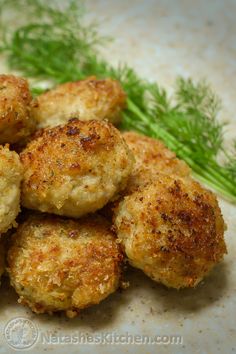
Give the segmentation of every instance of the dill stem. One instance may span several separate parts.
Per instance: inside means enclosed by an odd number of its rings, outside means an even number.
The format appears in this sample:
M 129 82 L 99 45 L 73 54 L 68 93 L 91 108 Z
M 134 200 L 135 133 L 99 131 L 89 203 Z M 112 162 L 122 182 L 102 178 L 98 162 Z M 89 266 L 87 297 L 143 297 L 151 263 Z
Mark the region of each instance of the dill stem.
M 225 188 L 222 188 L 215 184 L 210 181 L 209 180 L 209 179 L 204 177 L 195 171 L 193 170 L 192 172 L 193 176 L 201 182 L 210 187 L 214 190 L 216 190 L 222 197 L 226 197 L 227 200 L 231 202 L 236 203 L 236 196 L 232 196 L 232 193 L 225 190 Z
M 157 125 L 155 122 L 153 125 L 152 121 L 151 117 L 150 117 L 146 114 L 144 114 L 128 97 L 127 101 L 127 105 L 128 109 L 129 110 L 138 116 L 144 123 L 148 124 L 148 127 L 151 128 L 151 129 L 157 137 L 162 138 L 167 140 L 169 144 L 169 148 L 172 149 L 172 148 L 176 150 L 178 147 L 179 146 L 180 147 L 181 145 L 173 136 L 160 127 L 158 127 L 158 132 L 157 129 Z
M 223 186 L 227 186 L 228 188 L 232 193 L 232 194 L 236 196 L 236 186 L 230 181 L 229 181 L 227 176 L 223 175 L 223 171 L 221 171 L 221 173 L 211 166 L 209 165 L 207 166 L 203 166 L 203 170 L 204 169 L 207 171 L 209 171 L 209 175 L 212 176 L 216 176 L 214 177 L 218 179 L 217 180 L 222 182 Z M 219 168 L 219 166 L 216 167 Z

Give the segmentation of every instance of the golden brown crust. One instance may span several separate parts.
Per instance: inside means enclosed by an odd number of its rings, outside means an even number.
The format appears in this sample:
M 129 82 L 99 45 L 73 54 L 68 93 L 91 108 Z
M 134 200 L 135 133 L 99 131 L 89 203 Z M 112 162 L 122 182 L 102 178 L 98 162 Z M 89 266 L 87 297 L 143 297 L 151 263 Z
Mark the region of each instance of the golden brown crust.
M 135 157 L 135 165 L 131 176 L 129 179 L 127 187 L 124 192 L 124 194 L 130 194 L 138 188 L 144 185 L 148 182 L 153 181 L 159 173 L 178 176 L 183 177 L 189 176 L 191 171 L 184 161 L 177 159 L 175 154 L 171 151 L 161 142 L 155 139 L 133 132 L 124 132 L 123 136 L 128 146 L 133 153 Z
M 5 242 L 3 237 L 0 237 L 0 277 L 2 276 L 5 270 Z
M 121 113 L 125 106 L 126 96 L 118 81 L 110 79 L 99 80 L 94 77 L 89 77 L 87 79 L 75 82 L 71 82 L 60 85 L 53 89 L 39 96 L 33 101 L 32 108 L 32 113 L 40 128 L 51 127 L 65 123 L 72 118 L 78 118 L 81 120 L 91 120 L 93 119 L 102 120 L 106 119 L 115 124 L 119 123 L 121 119 Z
M 207 273 L 211 270 L 213 266 L 221 260 L 226 252 L 226 248 L 224 240 L 224 222 L 216 199 L 214 195 L 189 178 L 185 179 L 160 174 L 158 179 L 153 183 L 148 184 L 122 201 L 116 210 L 115 221 L 119 239 L 123 246 L 132 265 L 141 269 L 153 279 L 164 284 L 169 287 L 179 288 L 184 287 L 192 287 L 198 284 Z
M 20 188 L 21 182 L 23 175 L 23 171 L 18 154 L 14 151 L 10 151 L 8 145 L 4 146 L 6 147 L 0 146 L 0 234 L 7 232 L 7 230 L 16 225 L 15 220 L 20 210 Z
M 0 75 L 0 144 L 7 143 L 15 143 L 22 142 L 29 135 L 30 135 L 35 128 L 35 124 L 34 120 L 30 117 L 30 104 L 32 99 L 27 81 L 22 78 L 17 77 L 10 75 Z
M 107 221 L 103 218 L 95 214 L 77 221 L 60 218 L 55 216 L 40 214 L 34 214 L 28 216 L 24 223 L 20 225 L 12 239 L 8 255 L 8 271 L 12 285 L 20 296 L 20 302 L 29 306 L 34 312 L 39 313 L 59 311 L 66 311 L 68 316 L 75 315 L 78 310 L 98 303 L 117 289 L 120 280 L 122 256 L 119 247 Z
M 67 216 L 78 217 L 101 208 L 121 190 L 125 187 L 133 165 L 133 158 L 119 131 L 106 121 L 81 121 L 73 119 L 66 125 L 40 131 L 36 134 L 35 139 L 30 142 L 26 148 L 20 155 L 24 168 L 24 177 L 22 187 L 22 203 L 25 207 Z

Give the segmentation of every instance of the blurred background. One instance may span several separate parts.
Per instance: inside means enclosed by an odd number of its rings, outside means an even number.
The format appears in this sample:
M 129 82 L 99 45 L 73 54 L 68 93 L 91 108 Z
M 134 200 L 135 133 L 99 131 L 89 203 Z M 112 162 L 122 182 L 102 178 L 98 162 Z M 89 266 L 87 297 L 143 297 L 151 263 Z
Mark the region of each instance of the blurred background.
M 172 85 L 177 75 L 189 76 L 194 79 L 205 78 L 222 98 L 224 107 L 222 114 L 223 119 L 234 121 L 233 130 L 229 128 L 229 136 L 234 136 L 236 129 L 235 99 L 236 93 L 236 5 L 236 0 L 145 0 L 86 0 L 89 20 L 96 18 L 99 23 L 100 32 L 105 35 L 111 35 L 116 40 L 104 49 L 105 56 L 114 63 L 121 61 L 126 62 L 133 67 L 144 77 L 155 80 L 168 87 Z

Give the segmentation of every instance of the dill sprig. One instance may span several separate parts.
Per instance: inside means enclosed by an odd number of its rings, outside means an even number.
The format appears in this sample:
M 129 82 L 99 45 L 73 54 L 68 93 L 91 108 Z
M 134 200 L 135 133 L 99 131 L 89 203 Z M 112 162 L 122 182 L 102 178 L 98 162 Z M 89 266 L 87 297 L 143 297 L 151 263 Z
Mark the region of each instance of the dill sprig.
M 38 80 L 32 87 L 33 93 L 38 94 L 44 90 L 40 84 L 46 80 L 48 87 L 64 82 L 82 79 L 90 75 L 95 75 L 100 78 L 111 77 L 120 81 L 127 95 L 127 106 L 121 128 L 128 130 L 135 130 L 144 134 L 161 140 L 182 159 L 186 161 L 192 169 L 195 176 L 201 181 L 211 187 L 230 200 L 236 202 L 236 145 L 230 154 L 224 147 L 223 134 L 224 124 L 219 123 L 217 116 L 221 107 L 220 101 L 205 82 L 195 83 L 189 79 L 177 78 L 174 96 L 169 98 L 166 91 L 155 83 L 150 83 L 140 78 L 133 69 L 124 64 L 114 68 L 99 56 L 99 49 L 110 39 L 99 36 L 96 24 L 85 24 L 83 20 L 84 8 L 82 3 L 75 0 L 71 0 L 63 4 L 57 1 L 33 0 L 0 0 L 0 51 L 4 54 L 11 69 L 17 70 L 25 76 Z M 223 157 L 224 163 L 219 163 L 218 158 L 219 154 Z

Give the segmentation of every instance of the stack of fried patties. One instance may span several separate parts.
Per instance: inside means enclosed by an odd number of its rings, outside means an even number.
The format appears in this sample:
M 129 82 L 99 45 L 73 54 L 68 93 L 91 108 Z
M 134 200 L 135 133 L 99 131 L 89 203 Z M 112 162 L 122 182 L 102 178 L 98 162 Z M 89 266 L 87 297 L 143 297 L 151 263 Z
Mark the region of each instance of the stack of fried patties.
M 120 286 L 124 260 L 128 260 L 131 265 L 141 269 L 154 280 L 171 288 L 195 287 L 223 257 L 226 250 L 224 239 L 224 222 L 215 196 L 192 179 L 189 168 L 160 142 L 133 132 L 121 133 L 113 124 L 119 124 L 126 101 L 126 97 L 119 83 L 111 79 L 97 80 L 94 76 L 82 81 L 63 84 L 33 99 L 29 92 L 28 83 L 23 79 L 5 75 L 0 75 L 0 144 L 7 144 L 0 149 L 0 196 L 1 270 L 4 271 L 4 240 L 9 239 L 6 268 L 12 285 L 18 294 L 20 303 L 28 305 L 35 313 L 63 311 L 71 318 L 81 309 L 100 302 Z M 16 218 L 20 210 L 20 202 L 23 209 L 16 222 Z M 8 229 L 13 230 L 10 237 Z

